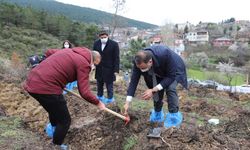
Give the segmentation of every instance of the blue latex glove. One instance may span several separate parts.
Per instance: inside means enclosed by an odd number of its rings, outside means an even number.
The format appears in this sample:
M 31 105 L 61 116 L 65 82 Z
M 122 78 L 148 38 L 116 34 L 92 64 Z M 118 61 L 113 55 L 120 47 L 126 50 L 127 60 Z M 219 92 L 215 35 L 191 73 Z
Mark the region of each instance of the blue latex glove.
M 74 87 L 77 87 L 77 81 L 73 81 L 73 82 L 67 84 L 65 88 L 70 91 L 72 91 Z M 63 94 L 67 94 L 67 92 L 65 91 L 63 91 Z
M 167 113 L 166 116 L 166 120 L 164 121 L 164 125 L 166 128 L 175 127 L 179 127 L 181 125 L 183 118 L 182 114 L 179 112 L 175 113 Z
M 164 121 L 164 113 L 162 109 L 160 112 L 156 112 L 153 108 L 153 110 L 151 110 L 150 118 L 150 122 L 158 122 L 159 123 Z
M 48 137 L 53 138 L 53 133 L 54 135 L 55 129 L 56 127 L 51 125 L 51 123 L 48 123 L 46 126 L 45 131 Z

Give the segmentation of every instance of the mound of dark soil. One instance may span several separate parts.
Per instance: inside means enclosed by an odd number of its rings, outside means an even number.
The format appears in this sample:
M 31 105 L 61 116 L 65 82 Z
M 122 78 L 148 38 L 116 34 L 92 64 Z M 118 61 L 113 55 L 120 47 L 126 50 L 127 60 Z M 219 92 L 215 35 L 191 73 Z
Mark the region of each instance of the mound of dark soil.
M 97 119 L 82 126 L 82 128 L 75 128 L 71 130 L 68 134 L 67 139 L 66 139 L 72 146 L 73 149 L 111 149 L 113 150 L 118 149 L 122 149 L 122 148 L 126 143 L 126 139 L 130 137 L 138 134 L 144 131 L 147 127 L 147 119 L 145 118 L 149 118 L 142 112 L 132 112 L 134 113 L 129 115 L 131 120 L 125 127 L 125 125 L 124 121 L 119 118 L 116 117 L 105 112 L 102 112 L 102 117 Z
M 241 106 L 229 107 L 222 107 L 222 104 L 218 105 L 208 103 L 206 100 L 194 101 L 187 101 L 181 102 L 180 109 L 183 113 L 184 120 L 181 128 L 162 129 L 162 138 L 154 139 L 150 139 L 146 136 L 151 126 L 148 121 L 149 113 L 143 110 L 130 112 L 131 121 L 125 127 L 125 122 L 119 118 L 106 112 L 100 111 L 97 107 L 85 102 L 83 100 L 67 94 L 66 97 L 67 103 L 72 119 L 72 124 L 64 142 L 69 144 L 72 150 L 97 150 L 101 149 L 108 150 L 118 150 L 125 149 L 142 150 L 191 149 L 249 149 L 250 145 L 250 111 L 243 110 Z M 5 149 L 12 149 L 16 140 L 20 143 L 25 142 L 20 148 L 29 149 L 44 149 L 41 147 L 45 145 L 45 149 L 54 149 L 49 146 L 50 141 L 43 132 L 43 127 L 48 123 L 46 113 L 38 103 L 28 95 L 23 92 L 20 87 L 12 83 L 0 83 L 0 103 L 1 101 L 0 113 L 8 116 L 19 115 L 23 120 L 27 127 L 21 129 L 30 132 L 39 138 L 29 138 L 20 140 L 16 138 L 5 142 L 10 144 L 0 144 Z M 211 125 L 206 122 L 210 116 L 217 116 L 228 117 L 228 119 L 221 121 L 219 125 Z M 113 111 L 120 112 L 118 106 L 109 106 Z M 29 144 L 31 139 L 34 144 Z
M 160 149 L 164 150 L 169 149 L 233 149 L 248 149 L 250 145 L 250 132 L 249 128 L 250 124 L 249 112 L 244 112 L 239 115 L 239 117 L 233 120 L 226 123 L 215 126 L 208 124 L 204 126 L 200 127 L 195 126 L 191 128 L 188 123 L 183 123 L 181 127 L 177 128 L 165 129 L 162 134 L 163 139 L 147 139 L 145 133 L 139 133 L 140 140 L 134 149 L 141 149 L 150 150 L 155 149 L 160 150 Z

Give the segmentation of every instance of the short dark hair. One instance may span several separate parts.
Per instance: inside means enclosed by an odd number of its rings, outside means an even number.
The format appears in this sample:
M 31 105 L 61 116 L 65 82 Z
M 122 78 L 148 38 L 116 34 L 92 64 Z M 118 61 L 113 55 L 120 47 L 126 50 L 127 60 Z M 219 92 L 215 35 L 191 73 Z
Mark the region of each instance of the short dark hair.
M 106 30 L 102 30 L 99 32 L 99 36 L 106 35 L 108 36 L 108 31 Z
M 152 60 L 152 52 L 143 50 L 140 50 L 140 52 L 139 50 L 135 56 L 134 60 L 137 65 L 140 65 L 142 63 L 148 63 L 151 58 Z

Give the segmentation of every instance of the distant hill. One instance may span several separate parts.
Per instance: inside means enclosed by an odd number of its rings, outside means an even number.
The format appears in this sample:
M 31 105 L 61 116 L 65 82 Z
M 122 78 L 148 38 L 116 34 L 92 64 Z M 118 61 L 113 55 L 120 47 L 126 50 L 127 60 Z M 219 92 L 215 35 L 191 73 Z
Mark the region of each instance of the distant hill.
M 21 27 L 10 27 L 6 26 L 0 29 L 1 32 L 0 35 L 0 58 L 10 58 L 13 52 L 17 53 L 21 58 L 27 60 L 28 55 L 37 54 L 43 54 L 44 50 L 46 50 L 50 48 L 61 48 L 62 44 L 62 40 L 59 40 L 58 38 L 46 33 L 37 30 L 20 28 Z
M 60 15 L 52 15 L 43 11 L 36 10 L 32 8 L 28 7 L 23 7 L 8 3 L 0 3 L 0 57 L 11 58 L 13 51 L 22 57 L 22 58 L 26 59 L 30 55 L 37 53 L 42 53 L 42 50 L 45 50 L 49 48 L 61 48 L 64 40 L 68 40 L 75 46 L 79 46 L 92 47 L 93 43 L 96 38 L 96 34 L 98 31 L 98 27 L 95 25 L 74 21 L 64 16 Z
M 113 14 L 89 8 L 76 6 L 74 5 L 65 4 L 52 0 L 0 0 L 1 1 L 3 1 L 11 3 L 15 3 L 15 4 L 27 7 L 31 7 L 37 9 L 46 11 L 52 13 L 58 13 L 66 16 L 73 20 L 80 21 L 87 23 L 93 23 L 99 25 L 104 25 L 110 23 L 112 19 L 113 15 Z M 158 26 L 152 24 L 127 18 L 120 16 L 120 18 L 119 22 L 120 22 L 122 26 L 129 27 L 136 27 L 139 29 L 150 29 L 155 28 Z

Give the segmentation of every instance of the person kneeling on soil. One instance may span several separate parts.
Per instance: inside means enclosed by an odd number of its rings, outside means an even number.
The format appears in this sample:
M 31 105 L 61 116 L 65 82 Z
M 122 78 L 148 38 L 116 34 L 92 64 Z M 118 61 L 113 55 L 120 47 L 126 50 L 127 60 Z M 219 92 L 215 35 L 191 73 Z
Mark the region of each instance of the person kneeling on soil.
M 38 101 L 49 114 L 49 119 L 50 123 L 45 128 L 46 132 L 49 137 L 53 138 L 53 144 L 58 145 L 63 149 L 67 149 L 67 145 L 63 144 L 63 141 L 66 135 L 71 123 L 71 118 L 63 95 L 62 94 L 65 87 L 67 83 L 77 80 L 78 82 L 78 88 L 80 95 L 90 103 L 98 106 L 101 110 L 105 109 L 105 105 L 100 101 L 91 93 L 89 83 L 89 75 L 94 65 L 98 65 L 101 60 L 100 54 L 96 51 L 90 51 L 89 49 L 82 47 L 78 47 L 70 49 L 64 50 L 60 50 L 52 49 L 45 52 L 46 59 L 37 66 L 31 70 L 24 84 L 24 89 L 34 98 Z
M 164 127 L 169 128 L 174 126 L 179 127 L 182 122 L 182 115 L 179 111 L 178 95 L 176 89 L 177 84 L 179 83 L 187 89 L 187 83 L 186 68 L 182 58 L 167 47 L 162 45 L 154 45 L 150 47 L 143 50 L 138 51 L 134 59 L 134 64 L 130 83 L 127 92 L 127 96 L 125 106 L 124 104 L 125 113 L 127 113 L 131 100 L 134 95 L 141 75 L 144 76 L 144 79 L 149 89 L 144 92 L 142 96 L 143 99 L 147 100 L 153 97 L 154 104 L 154 108 L 151 112 L 150 118 L 150 122 L 161 124 L 164 122 Z M 166 92 L 168 105 L 168 112 L 164 121 L 163 103 L 163 99 L 164 91 Z

